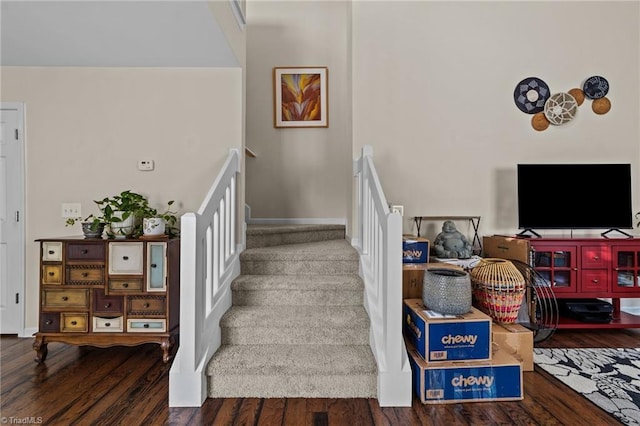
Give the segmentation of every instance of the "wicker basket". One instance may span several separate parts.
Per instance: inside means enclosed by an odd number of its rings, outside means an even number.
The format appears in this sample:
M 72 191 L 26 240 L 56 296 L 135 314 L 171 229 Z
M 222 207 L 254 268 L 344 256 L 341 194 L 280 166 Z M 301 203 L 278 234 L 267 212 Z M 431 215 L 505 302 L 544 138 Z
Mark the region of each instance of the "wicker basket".
M 516 267 L 509 260 L 494 258 L 485 258 L 471 271 L 470 275 L 476 307 L 492 317 L 497 323 L 514 323 L 517 319 L 519 310 L 525 293 L 525 279 Z
M 423 290 L 422 297 L 424 304 L 427 308 L 439 313 L 453 315 L 461 315 L 470 311 L 472 304 L 472 294 L 470 277 L 468 273 L 464 271 L 447 268 L 434 268 L 425 270 L 423 281 Z

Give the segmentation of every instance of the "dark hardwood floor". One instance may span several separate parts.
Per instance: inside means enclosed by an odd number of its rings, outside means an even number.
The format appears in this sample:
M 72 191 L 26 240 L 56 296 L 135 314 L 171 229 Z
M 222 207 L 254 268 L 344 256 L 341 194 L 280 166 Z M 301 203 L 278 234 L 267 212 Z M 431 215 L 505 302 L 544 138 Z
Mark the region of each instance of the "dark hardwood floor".
M 457 404 L 424 405 L 414 398 L 412 407 L 398 408 L 380 407 L 375 399 L 267 399 L 249 398 L 207 399 L 201 408 L 168 408 L 168 365 L 161 363 L 162 353 L 158 345 L 107 348 L 79 347 L 50 342 L 46 364 L 34 363 L 33 339 L 2 336 L 0 343 L 0 415 L 2 424 L 87 425 L 396 425 L 568 425 L 588 424 L 592 426 L 619 424 L 609 415 L 539 369 L 524 373 L 524 400 L 511 402 L 480 402 Z M 640 330 L 618 330 L 576 331 L 562 330 L 538 347 L 640 347 Z

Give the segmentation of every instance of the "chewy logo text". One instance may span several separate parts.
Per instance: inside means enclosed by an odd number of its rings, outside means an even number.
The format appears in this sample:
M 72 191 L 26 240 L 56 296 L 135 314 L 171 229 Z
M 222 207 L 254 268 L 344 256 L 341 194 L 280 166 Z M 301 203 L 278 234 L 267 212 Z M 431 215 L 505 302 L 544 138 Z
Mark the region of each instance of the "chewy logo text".
M 444 344 L 454 344 L 469 343 L 473 345 L 476 343 L 478 335 L 469 335 L 465 336 L 461 335 L 446 335 L 442 337 L 441 342 Z
M 422 254 L 422 250 L 404 250 L 403 252 L 403 256 L 406 257 L 419 258 Z
M 474 376 L 465 377 L 461 375 L 453 378 L 451 381 L 452 386 L 457 387 L 464 387 L 478 385 L 482 385 L 486 387 L 491 387 L 495 377 L 485 376 L 476 377 Z

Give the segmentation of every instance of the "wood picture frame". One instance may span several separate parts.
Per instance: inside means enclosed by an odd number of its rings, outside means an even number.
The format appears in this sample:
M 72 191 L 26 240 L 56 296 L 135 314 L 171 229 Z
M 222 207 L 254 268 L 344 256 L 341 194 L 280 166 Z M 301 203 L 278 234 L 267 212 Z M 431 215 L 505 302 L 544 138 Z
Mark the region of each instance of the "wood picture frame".
M 328 127 L 328 67 L 274 67 L 273 72 L 274 98 L 274 128 Z

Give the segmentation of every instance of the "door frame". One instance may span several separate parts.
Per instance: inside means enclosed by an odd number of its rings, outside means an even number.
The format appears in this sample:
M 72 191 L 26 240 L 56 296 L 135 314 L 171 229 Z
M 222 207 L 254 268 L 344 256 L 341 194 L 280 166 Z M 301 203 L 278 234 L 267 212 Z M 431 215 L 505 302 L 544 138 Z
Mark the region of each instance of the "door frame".
M 17 176 L 12 176 L 10 181 L 15 182 L 17 194 L 18 202 L 17 208 L 20 215 L 20 219 L 18 225 L 18 247 L 16 247 L 18 260 L 17 265 L 7 265 L 7 268 L 15 268 L 11 275 L 7 272 L 6 277 L 15 276 L 17 280 L 16 288 L 19 292 L 20 296 L 18 311 L 19 311 L 18 328 L 17 332 L 19 337 L 31 337 L 31 333 L 25 333 L 25 305 L 26 307 L 25 262 L 26 247 L 25 240 L 26 235 L 25 228 L 26 219 L 25 202 L 26 196 L 25 192 L 26 160 L 26 150 L 25 111 L 25 104 L 18 102 L 0 102 L 0 110 L 15 110 L 17 114 L 18 139 L 20 142 L 20 151 L 18 160 L 20 164 L 20 171 Z

